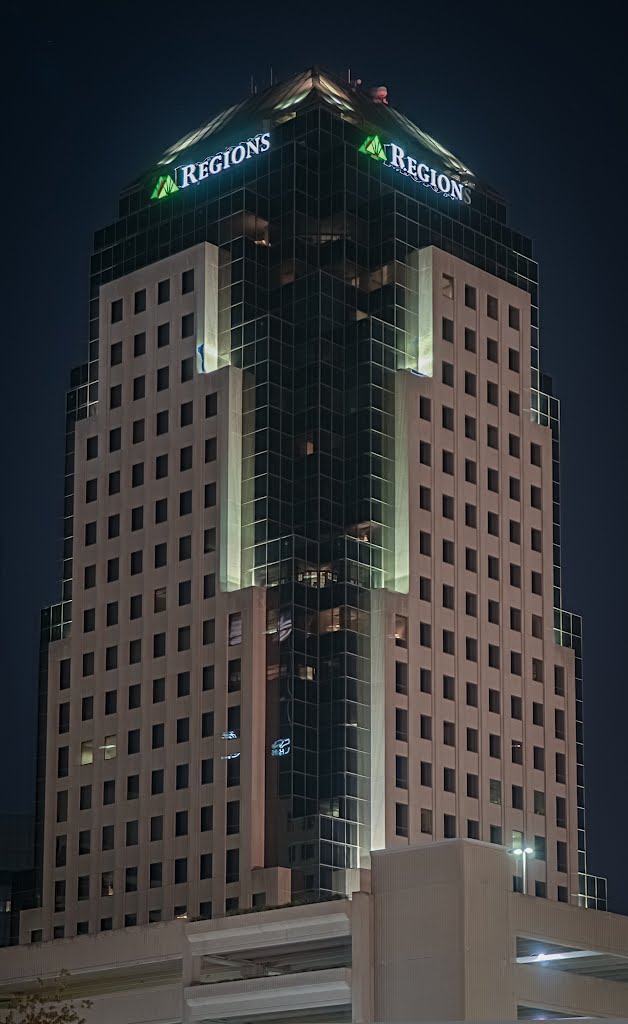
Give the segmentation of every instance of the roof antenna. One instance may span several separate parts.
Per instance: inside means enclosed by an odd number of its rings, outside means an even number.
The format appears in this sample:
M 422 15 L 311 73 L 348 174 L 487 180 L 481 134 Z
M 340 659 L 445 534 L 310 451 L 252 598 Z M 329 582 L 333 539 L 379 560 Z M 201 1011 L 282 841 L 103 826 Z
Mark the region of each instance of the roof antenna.
M 254 79 L 253 74 L 251 74 L 250 79 L 250 96 L 254 95 Z
M 270 66 L 270 84 L 272 87 L 273 83 L 273 68 L 274 67 Z
M 349 83 L 351 83 L 351 70 L 349 67 L 347 70 L 347 78 Z

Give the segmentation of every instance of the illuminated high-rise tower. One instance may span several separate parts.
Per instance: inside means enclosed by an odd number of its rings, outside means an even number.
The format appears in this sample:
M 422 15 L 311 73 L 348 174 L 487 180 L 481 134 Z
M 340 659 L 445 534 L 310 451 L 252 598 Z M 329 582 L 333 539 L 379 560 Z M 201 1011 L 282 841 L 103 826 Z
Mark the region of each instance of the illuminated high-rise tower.
M 23 917 L 23 938 L 54 938 L 185 916 L 204 917 L 288 901 L 297 894 L 345 893 L 373 850 L 460 836 L 535 851 L 527 860 L 527 891 L 534 895 L 604 907 L 603 883 L 585 873 L 580 621 L 561 607 L 557 401 L 539 369 L 537 270 L 530 241 L 509 227 L 504 201 L 452 154 L 386 103 L 385 89 L 370 95 L 330 74 L 309 70 L 231 107 L 172 147 L 149 173 L 123 192 L 117 221 L 96 234 L 91 270 L 88 362 L 75 371 L 68 394 L 63 599 L 43 615 L 39 819 L 42 907 Z M 521 866 L 513 861 L 514 885 L 522 886 Z

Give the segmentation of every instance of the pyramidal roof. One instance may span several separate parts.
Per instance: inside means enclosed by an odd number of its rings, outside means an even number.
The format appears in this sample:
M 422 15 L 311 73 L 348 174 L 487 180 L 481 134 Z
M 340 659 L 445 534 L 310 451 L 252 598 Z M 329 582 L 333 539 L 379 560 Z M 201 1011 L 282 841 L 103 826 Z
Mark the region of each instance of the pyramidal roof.
M 400 132 L 417 140 L 421 147 L 433 153 L 447 169 L 471 182 L 476 180 L 470 169 L 436 140 L 391 106 L 373 98 L 356 84 L 346 81 L 334 74 L 314 67 L 271 86 L 239 103 L 229 107 L 167 149 L 158 162 L 158 166 L 165 166 L 176 162 L 183 151 L 196 146 L 213 135 L 223 131 L 229 125 L 265 118 L 278 123 L 313 100 L 321 100 L 364 129 L 375 128 L 386 137 Z

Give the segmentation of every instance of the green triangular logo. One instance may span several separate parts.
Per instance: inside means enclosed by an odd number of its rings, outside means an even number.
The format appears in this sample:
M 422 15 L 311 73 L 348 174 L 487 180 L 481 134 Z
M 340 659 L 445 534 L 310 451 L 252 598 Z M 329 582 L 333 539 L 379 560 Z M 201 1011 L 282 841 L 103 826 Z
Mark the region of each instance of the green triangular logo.
M 373 135 L 367 137 L 359 148 L 359 152 L 365 153 L 374 159 L 383 161 L 386 160 L 386 156 L 383 144 L 381 142 L 378 135 Z
M 179 190 L 178 187 L 173 179 L 169 174 L 165 176 L 160 176 L 156 183 L 150 198 L 153 199 L 161 199 Z

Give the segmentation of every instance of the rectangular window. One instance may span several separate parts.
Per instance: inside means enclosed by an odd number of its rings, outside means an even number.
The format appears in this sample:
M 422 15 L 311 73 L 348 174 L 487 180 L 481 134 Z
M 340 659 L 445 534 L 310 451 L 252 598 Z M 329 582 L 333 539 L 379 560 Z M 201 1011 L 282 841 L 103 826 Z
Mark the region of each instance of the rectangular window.
M 403 742 L 407 742 L 408 738 L 408 713 L 407 709 L 397 708 L 395 710 L 395 732 L 396 740 Z
M 407 757 L 397 755 L 395 758 L 395 772 L 396 786 L 397 788 L 406 789 L 408 788 L 408 778 Z
M 403 695 L 407 695 L 408 691 L 408 668 L 407 663 L 396 661 L 395 666 L 395 688 L 396 692 Z
M 396 803 L 396 835 L 408 838 L 408 807 L 406 804 Z

